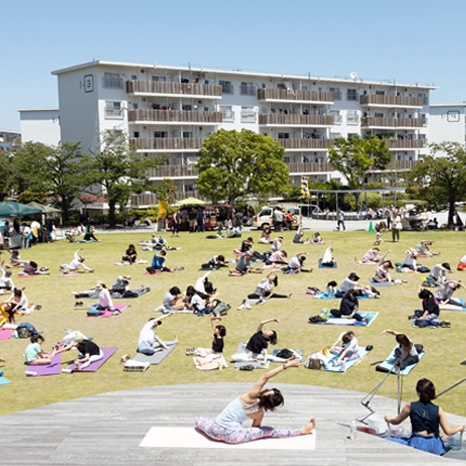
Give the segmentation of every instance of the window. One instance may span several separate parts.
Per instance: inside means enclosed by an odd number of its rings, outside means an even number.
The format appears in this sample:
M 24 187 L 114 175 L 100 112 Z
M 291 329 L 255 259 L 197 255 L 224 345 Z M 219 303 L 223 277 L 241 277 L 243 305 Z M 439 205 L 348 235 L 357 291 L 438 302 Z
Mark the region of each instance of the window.
M 122 88 L 123 86 L 122 80 L 119 73 L 111 73 L 105 72 L 104 74 L 103 83 L 103 87 L 108 88 Z
M 337 101 L 341 100 L 342 96 L 341 91 L 339 88 L 329 88 L 329 91 L 334 93 L 334 100 Z
M 138 104 L 136 103 L 132 103 L 132 109 L 137 110 L 138 108 Z
M 134 80 L 132 81 L 137 80 L 137 75 L 131 75 L 131 80 Z
M 331 110 L 329 115 L 334 117 L 334 124 L 341 124 L 342 120 L 342 119 L 340 111 L 336 110 Z
M 234 113 L 232 109 L 232 106 L 220 106 L 220 110 L 222 114 L 223 121 L 234 121 Z
M 284 156 L 284 162 L 287 164 L 291 163 L 289 162 L 291 161 L 289 156 Z
M 193 138 L 193 132 L 191 131 L 183 131 L 182 133 L 182 137 L 185 138 Z
M 166 82 L 166 77 L 164 76 L 152 76 L 152 81 L 155 82 Z
M 168 137 L 168 133 L 165 131 L 154 131 L 154 138 L 164 138 Z
M 380 90 L 376 90 L 375 93 L 375 95 L 382 96 L 386 95 L 385 94 L 385 91 Z
M 139 138 L 139 131 L 134 131 L 133 136 L 135 138 Z
M 255 94 L 255 87 L 253 83 L 251 82 L 241 82 L 240 90 L 240 94 L 243 95 L 247 95 L 254 96 Z
M 350 101 L 357 101 L 358 97 L 358 93 L 357 89 L 347 89 L 347 100 Z
M 278 135 L 278 139 L 289 139 L 289 133 L 280 133 L 279 131 Z
M 425 93 L 419 93 L 418 96 L 423 99 L 423 105 L 428 105 L 429 101 L 428 103 L 428 95 Z
M 374 115 L 376 118 L 383 118 L 384 116 L 384 114 L 379 112 L 375 112 Z
M 192 109 L 192 105 L 190 104 L 183 104 L 182 106 L 182 110 L 185 111 L 191 111 Z
M 254 107 L 250 107 L 242 106 L 241 109 L 241 122 L 246 123 L 255 123 L 256 119 L 255 114 Z
M 307 85 L 303 85 L 301 89 L 304 91 L 307 91 L 308 90 L 308 86 Z
M 123 117 L 122 106 L 120 101 L 105 101 L 105 118 L 113 118 L 122 119 Z
M 232 84 L 231 81 L 229 81 L 219 80 L 219 85 L 222 86 L 222 93 L 224 94 L 228 94 L 230 95 L 234 93 L 234 89 Z
M 352 125 L 358 124 L 359 122 L 359 116 L 357 111 L 353 111 L 349 110 L 347 112 L 347 124 Z

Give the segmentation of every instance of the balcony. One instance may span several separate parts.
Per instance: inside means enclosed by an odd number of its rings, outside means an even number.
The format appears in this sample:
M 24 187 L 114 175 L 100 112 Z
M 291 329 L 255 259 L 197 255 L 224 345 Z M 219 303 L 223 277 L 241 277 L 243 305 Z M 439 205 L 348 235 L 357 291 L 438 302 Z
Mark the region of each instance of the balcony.
M 395 161 L 390 163 L 385 169 L 384 171 L 390 171 L 407 170 L 411 170 L 420 161 L 402 160 L 398 160 L 400 161 Z
M 179 125 L 184 124 L 213 125 L 217 125 L 222 122 L 222 112 L 216 112 L 192 111 L 170 110 L 159 110 L 139 109 L 137 110 L 128 110 L 128 122 L 135 124 L 152 124 Z
M 130 144 L 134 146 L 138 151 L 153 152 L 198 152 L 201 147 L 204 140 L 203 138 L 129 138 Z
M 269 114 L 259 114 L 259 125 L 274 127 L 290 127 L 294 126 L 299 127 L 326 127 L 334 124 L 334 116 L 326 115 L 303 115 L 277 114 L 271 113 Z
M 330 163 L 326 162 L 318 163 L 320 162 L 305 162 L 301 163 L 288 163 L 290 177 L 292 175 L 315 173 L 329 172 L 334 171 L 333 167 Z
M 199 173 L 197 168 L 194 167 L 194 165 L 162 165 L 158 167 L 149 170 L 148 174 L 150 179 L 163 179 L 167 178 L 176 179 L 196 179 Z
M 364 95 L 360 96 L 360 106 L 385 107 L 418 108 L 422 108 L 424 104 L 424 101 L 422 97 L 409 97 L 399 96 L 377 95 Z
M 422 118 L 394 118 L 372 117 L 361 117 L 361 127 L 380 128 L 392 128 L 407 129 L 420 128 L 424 126 L 424 122 Z
M 183 83 L 174 83 L 145 81 L 126 81 L 126 90 L 128 94 L 139 96 L 155 96 L 178 97 L 186 97 L 208 99 L 216 99 L 222 97 L 222 86 L 218 85 L 199 84 L 191 83 L 187 84 Z
M 421 139 L 412 139 L 394 140 L 390 140 L 384 139 L 385 142 L 388 148 L 392 150 L 396 150 L 400 149 L 403 150 L 416 149 L 420 149 L 424 147 L 424 141 Z
M 333 104 L 334 100 L 334 96 L 333 92 L 312 91 L 306 90 L 293 90 L 283 89 L 263 88 L 258 90 L 258 100 L 264 101 L 275 102 L 305 103 L 318 104 Z
M 307 138 L 303 139 L 294 138 L 290 139 L 279 139 L 277 140 L 283 148 L 287 151 L 312 150 L 326 150 L 334 145 L 334 139 L 319 139 Z

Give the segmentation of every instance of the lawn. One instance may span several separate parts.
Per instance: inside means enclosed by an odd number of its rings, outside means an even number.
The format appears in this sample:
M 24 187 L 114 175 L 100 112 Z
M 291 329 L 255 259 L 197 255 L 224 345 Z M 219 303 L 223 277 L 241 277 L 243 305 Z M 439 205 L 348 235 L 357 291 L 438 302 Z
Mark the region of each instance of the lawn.
M 42 349 L 50 350 L 53 344 L 63 338 L 65 328 L 79 329 L 102 347 L 118 346 L 118 352 L 96 373 L 80 373 L 34 378 L 25 376 L 24 353 L 28 340 L 12 339 L 0 342 L 0 357 L 7 359 L 0 367 L 12 384 L 0 386 L 1 399 L 0 414 L 5 414 L 65 400 L 111 391 L 166 384 L 255 381 L 260 373 L 237 371 L 231 365 L 227 370 L 202 372 L 196 370 L 191 358 L 184 355 L 187 347 L 209 347 L 212 338 L 209 318 L 190 315 L 175 315 L 165 320 L 158 333 L 161 338 L 168 340 L 176 333 L 181 343 L 161 365 L 152 367 L 145 373 L 123 371 L 118 359 L 124 354 L 135 355 L 139 331 L 149 318 L 160 315 L 152 311 L 161 303 L 166 291 L 175 284 L 183 290 L 200 276 L 199 266 L 214 254 L 223 254 L 231 260 L 233 248 L 240 246 L 240 239 L 208 240 L 201 234 L 182 233 L 180 238 L 167 238 L 171 244 L 183 249 L 167 253 L 168 266 L 184 266 L 186 270 L 145 277 L 145 265 L 118 267 L 113 264 L 120 260 L 129 243 L 150 239 L 150 233 L 142 234 L 102 234 L 103 243 L 81 244 L 87 265 L 96 269 L 95 274 L 80 274 L 74 277 L 59 277 L 59 265 L 70 261 L 79 246 L 62 241 L 51 244 L 41 244 L 21 253 L 22 259 L 31 259 L 50 268 L 51 275 L 24 279 L 13 276 L 16 286 L 25 287 L 30 302 L 43 305 L 42 309 L 27 317 L 17 319 L 17 323 L 27 321 L 43 332 L 46 339 Z M 284 248 L 290 254 L 308 250 L 307 266 L 315 267 L 313 274 L 285 275 L 280 273 L 277 293 L 294 293 L 290 300 L 275 300 L 249 310 L 236 310 L 245 295 L 254 291 L 261 276 L 228 277 L 225 269 L 213 272 L 211 278 L 222 299 L 233 307 L 222 322 L 227 328 L 224 353 L 227 357 L 235 352 L 239 342 L 248 340 L 261 320 L 276 317 L 282 321 L 272 326 L 278 333 L 278 347 L 302 348 L 306 356 L 332 343 L 344 328 L 310 325 L 307 319 L 325 307 L 338 307 L 338 301 L 315 300 L 305 292 L 308 285 L 324 289 L 328 281 L 334 279 L 339 283 L 354 270 L 365 284 L 375 268 L 356 264 L 354 256 L 361 257 L 374 242 L 374 233 L 359 232 L 324 233 L 324 241 L 333 241 L 334 255 L 339 264 L 337 269 L 319 269 L 316 265 L 326 246 L 291 244 L 292 233 L 285 232 Z M 320 385 L 367 392 L 381 381 L 384 374 L 375 371 L 375 362 L 385 359 L 395 345 L 394 336 L 380 334 L 381 330 L 388 328 L 407 333 L 415 343 L 423 343 L 427 352 L 420 364 L 404 379 L 403 400 L 407 401 L 415 397 L 414 387 L 418 379 L 425 377 L 432 379 L 439 393 L 464 377 L 466 367 L 459 364 L 466 358 L 465 344 L 466 313 L 441 311 L 441 320 L 451 321 L 451 328 L 414 329 L 407 317 L 421 305 L 416 293 L 422 275 L 393 273 L 410 282 L 406 285 L 381 288 L 381 300 L 361 300 L 360 309 L 380 312 L 372 326 L 355 330 L 361 346 L 373 345 L 373 349 L 358 366 L 343 374 L 309 370 L 302 368 L 287 371 L 276 380 L 281 383 Z M 117 300 L 131 305 L 122 315 L 106 318 L 86 318 L 85 308 L 74 307 L 75 301 L 71 291 L 90 289 L 99 280 L 110 286 L 115 278 L 122 274 L 131 274 L 135 289 L 143 284 L 151 287 L 151 292 L 134 300 Z M 435 240 L 434 250 L 442 251 L 440 258 L 420 259 L 421 263 L 431 267 L 438 262 L 449 261 L 455 271 L 458 260 L 466 253 L 459 245 L 464 244 L 463 232 L 402 232 L 401 243 L 382 242 L 381 251 L 392 250 L 391 258 L 402 262 L 407 248 L 426 238 Z M 440 403 L 447 411 L 466 416 L 465 384 L 443 396 Z M 390 376 L 378 394 L 397 398 L 396 376 Z M 139 257 L 150 261 L 153 253 L 139 251 Z M 70 361 L 77 353 L 63 353 L 62 361 Z M 243 234 L 258 239 L 260 231 Z M 462 288 L 457 295 L 466 299 L 466 291 Z M 266 245 L 256 244 L 257 250 L 266 251 Z M 461 278 L 461 272 L 453 271 L 452 278 Z M 87 306 L 92 300 L 83 300 Z

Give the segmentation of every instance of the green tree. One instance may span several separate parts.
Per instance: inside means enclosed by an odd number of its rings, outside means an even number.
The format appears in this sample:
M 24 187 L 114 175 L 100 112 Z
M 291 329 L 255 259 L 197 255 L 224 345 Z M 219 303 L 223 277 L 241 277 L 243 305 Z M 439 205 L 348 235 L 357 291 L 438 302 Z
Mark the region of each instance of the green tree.
M 427 156 L 412 169 L 409 175 L 410 180 L 421 185 L 419 195 L 429 202 L 430 206 L 439 208 L 448 206 L 448 224 L 454 224 L 455 203 L 464 199 L 466 192 L 466 152 L 463 146 L 457 142 L 445 141 L 438 144 L 430 144 L 430 150 L 431 154 Z
M 372 170 L 384 170 L 391 161 L 391 154 L 383 139 L 368 135 L 363 139 L 356 135 L 346 139 L 342 137 L 336 138 L 334 147 L 329 149 L 329 160 L 333 167 L 345 176 L 351 189 L 359 190 L 364 186 L 366 176 Z M 356 193 L 356 206 L 358 203 L 359 193 Z
M 141 157 L 135 153 L 135 149 L 129 145 L 127 135 L 121 132 L 113 131 L 105 131 L 102 136 L 101 147 L 99 151 L 91 151 L 92 156 L 88 164 L 90 172 L 89 181 L 99 187 L 100 193 L 106 196 L 109 207 L 109 227 L 114 227 L 116 223 L 116 206 L 119 205 L 121 212 L 128 201 L 132 192 L 145 188 L 148 184 L 149 169 L 156 167 L 162 161 Z
M 226 200 L 230 205 L 234 205 L 235 201 L 250 195 L 255 195 L 259 197 L 272 193 L 280 195 L 288 191 L 288 168 L 284 161 L 284 149 L 270 137 L 247 130 L 237 131 L 228 131 L 221 129 L 208 137 L 204 142 L 196 165 L 199 170 L 197 185 L 199 192 L 214 202 Z

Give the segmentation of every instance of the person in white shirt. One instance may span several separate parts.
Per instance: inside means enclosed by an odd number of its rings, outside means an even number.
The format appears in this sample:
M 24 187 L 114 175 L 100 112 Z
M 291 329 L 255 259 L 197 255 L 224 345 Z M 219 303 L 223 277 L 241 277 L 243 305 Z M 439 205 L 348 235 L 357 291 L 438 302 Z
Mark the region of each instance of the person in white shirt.
M 280 250 L 282 245 L 283 239 L 283 238 L 284 237 L 280 236 L 274 240 L 272 244 L 271 249 L 274 252 Z
M 410 248 L 406 252 L 406 256 L 404 260 L 403 266 L 415 271 L 417 268 L 416 256 L 416 252 L 415 250 Z
M 359 350 L 358 341 L 353 331 L 346 331 L 341 333 L 335 342 L 330 349 L 330 353 L 334 354 L 339 355 L 338 359 L 334 363 L 335 366 L 342 365 L 342 369 L 345 362 L 351 359 L 357 358 L 359 355 Z
M 22 248 L 25 249 L 29 248 L 29 244 L 31 232 L 31 228 L 25 223 L 23 223 L 22 230 L 22 236 L 23 234 L 22 243 Z
M 444 263 L 440 264 L 436 264 L 431 270 L 428 277 L 427 276 L 427 281 L 432 282 L 434 285 L 439 286 L 446 282 L 447 280 L 446 276 L 446 272 L 452 273 L 451 268 L 449 263 Z
M 332 255 L 333 250 L 332 247 L 328 247 L 325 251 L 321 261 L 321 264 L 324 266 L 334 267 L 334 259 Z
M 15 289 L 14 284 L 11 278 L 12 274 L 12 270 L 7 270 L 5 271 L 3 267 L 4 263 L 4 261 L 2 261 L 0 267 L 0 271 L 2 275 L 0 279 L 0 293 L 4 291 L 2 290 L 7 290 L 9 291 Z
M 162 320 L 171 316 L 173 313 L 169 313 L 158 318 L 151 318 L 143 327 L 139 335 L 137 352 L 142 354 L 151 355 L 158 351 L 162 351 L 163 349 L 168 350 L 173 346 L 175 346 L 180 343 L 175 334 L 175 340 L 171 341 L 163 341 L 156 335 L 156 329 L 162 324 Z
M 94 271 L 95 270 L 88 267 L 84 264 L 85 257 L 78 255 L 80 254 L 78 253 L 82 251 L 82 247 L 75 252 L 73 260 L 68 264 L 62 264 L 60 267 L 60 271 L 64 274 L 72 273 L 75 272 L 79 272 L 78 268 L 82 267 L 86 272 L 93 273 Z
M 119 310 L 115 309 L 110 293 L 105 284 L 101 282 L 96 283 L 96 288 L 99 292 L 99 302 L 98 309 L 103 310 L 107 310 L 111 311 L 115 313 L 122 313 Z
M 285 268 L 281 270 L 285 272 L 291 271 L 298 272 L 305 272 L 310 273 L 314 270 L 312 269 L 304 269 L 303 266 L 304 262 L 306 259 L 305 255 L 308 253 L 306 252 L 303 253 L 299 253 L 292 257 Z
M 381 256 L 379 247 L 375 247 L 373 248 L 372 248 L 366 252 L 361 260 L 362 263 L 374 262 L 378 262 Z M 356 256 L 355 260 L 357 261 L 358 259 Z

